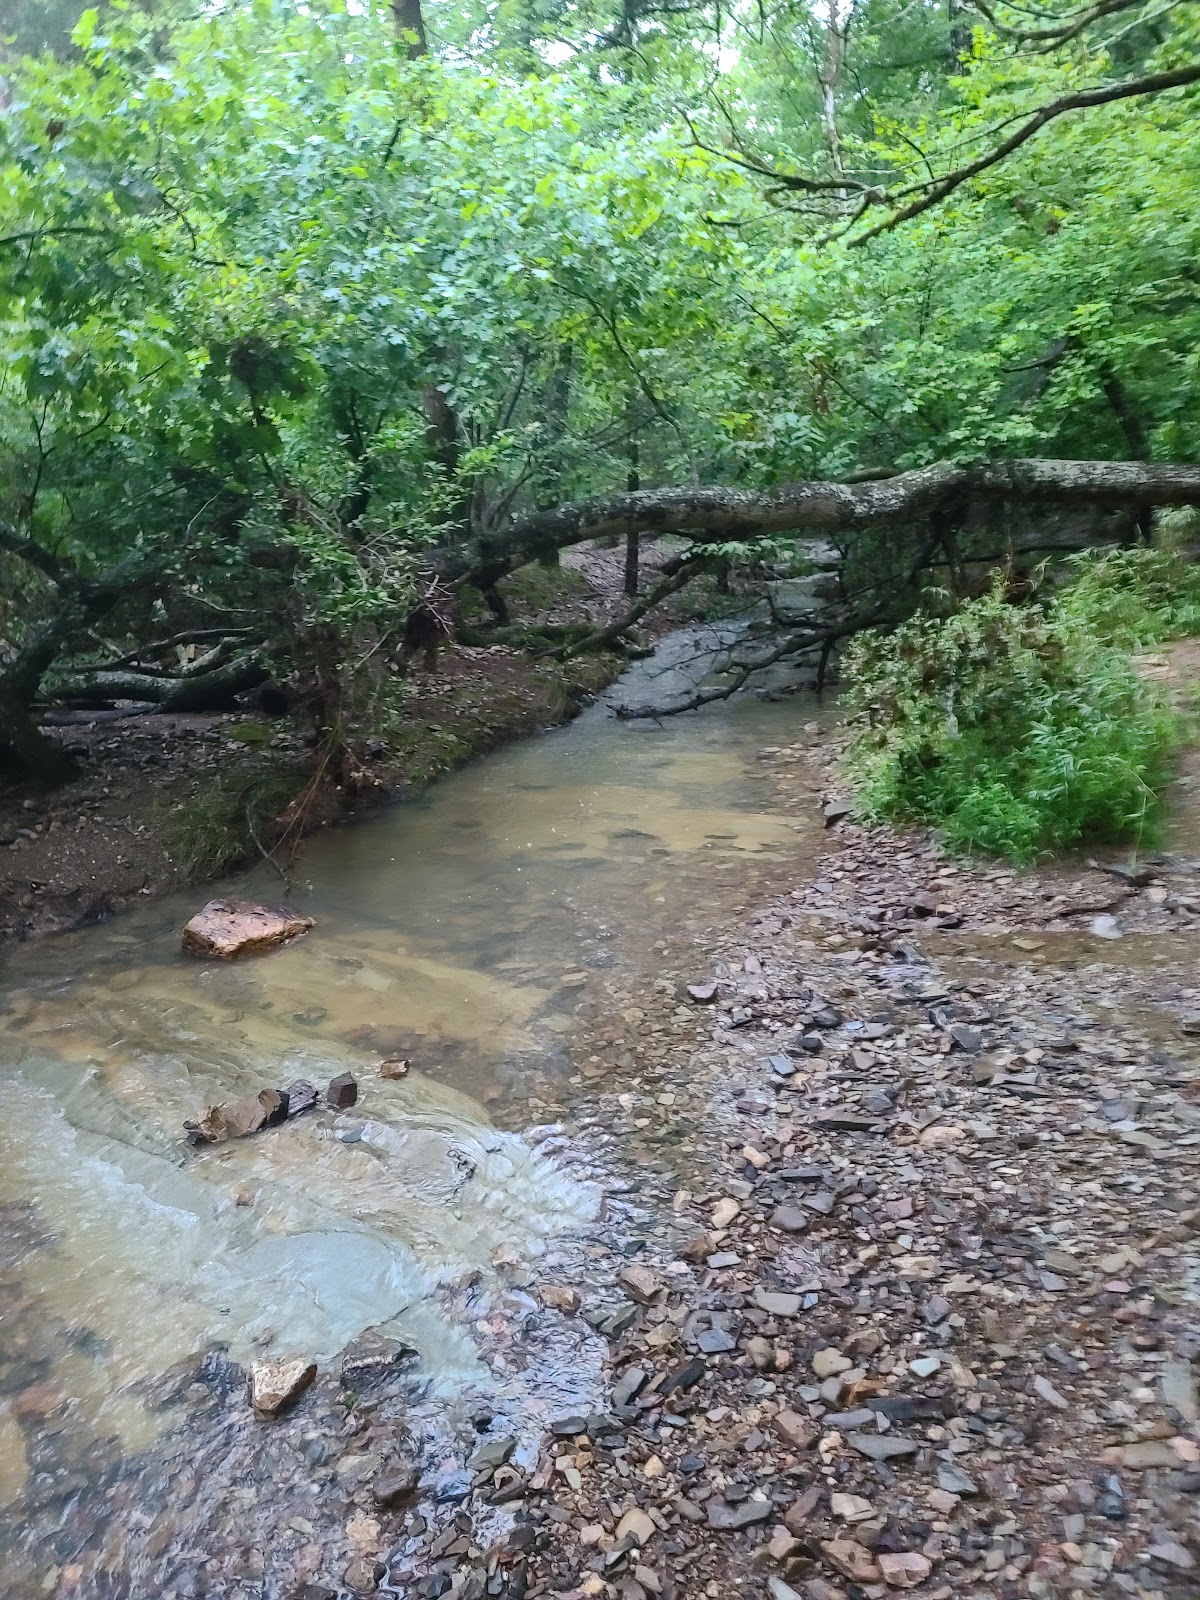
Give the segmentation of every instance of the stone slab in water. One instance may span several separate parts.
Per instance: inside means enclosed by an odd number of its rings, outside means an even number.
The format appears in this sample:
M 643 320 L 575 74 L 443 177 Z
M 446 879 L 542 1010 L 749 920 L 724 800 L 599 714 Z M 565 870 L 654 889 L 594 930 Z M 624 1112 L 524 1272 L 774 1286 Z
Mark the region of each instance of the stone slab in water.
M 310 931 L 315 919 L 299 914 L 287 907 L 272 907 L 252 902 L 211 900 L 185 926 L 182 933 L 182 947 L 185 952 L 206 958 L 225 959 L 264 952 Z

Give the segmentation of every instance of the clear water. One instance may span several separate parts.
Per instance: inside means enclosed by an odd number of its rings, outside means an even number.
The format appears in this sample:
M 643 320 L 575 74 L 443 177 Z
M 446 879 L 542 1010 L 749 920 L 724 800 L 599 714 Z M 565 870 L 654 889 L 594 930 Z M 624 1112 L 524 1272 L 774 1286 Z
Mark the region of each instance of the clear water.
M 448 778 L 422 799 L 312 841 L 288 901 L 317 918 L 314 932 L 286 949 L 242 964 L 210 965 L 181 955 L 178 931 L 204 894 L 156 902 L 102 927 L 18 952 L 9 965 L 0 1016 L 0 1219 L 5 1223 L 0 1288 L 0 1595 L 56 1592 L 165 1593 L 161 1551 L 198 1539 L 221 1519 L 221 1498 L 241 1495 L 230 1463 L 257 1450 L 242 1396 L 233 1396 L 219 1428 L 159 1399 L 160 1375 L 213 1344 L 237 1362 L 302 1353 L 326 1365 L 364 1328 L 398 1334 L 416 1347 L 432 1404 L 496 1382 L 461 1314 L 461 1284 L 503 1297 L 493 1263 L 536 1257 L 595 1218 L 599 1196 L 591 1174 L 524 1132 L 568 1104 L 580 1081 L 571 1048 L 576 1030 L 604 1013 L 612 990 L 810 856 L 820 827 L 814 802 L 784 807 L 757 757 L 762 746 L 791 741 L 818 712 L 807 695 L 770 704 L 744 700 L 664 723 L 618 721 L 603 707 Z M 251 1138 L 192 1152 L 181 1127 L 212 1104 L 303 1077 L 319 1085 L 349 1069 L 362 1087 L 353 1112 L 313 1114 Z M 599 1369 L 596 1351 L 551 1340 L 525 1387 L 544 1404 L 585 1401 Z M 696 640 L 682 637 L 670 655 L 631 673 L 616 695 L 664 694 L 696 673 Z M 173 1490 L 181 1454 L 214 1464 L 208 1486 L 183 1506 Z M 281 889 L 264 868 L 211 891 L 275 900 Z M 120 1483 L 137 1483 L 138 1514 L 160 1527 L 152 1538 L 111 1504 Z M 409 1055 L 410 1076 L 394 1083 L 377 1075 L 381 1054 Z M 263 1489 L 255 1516 L 278 1514 Z

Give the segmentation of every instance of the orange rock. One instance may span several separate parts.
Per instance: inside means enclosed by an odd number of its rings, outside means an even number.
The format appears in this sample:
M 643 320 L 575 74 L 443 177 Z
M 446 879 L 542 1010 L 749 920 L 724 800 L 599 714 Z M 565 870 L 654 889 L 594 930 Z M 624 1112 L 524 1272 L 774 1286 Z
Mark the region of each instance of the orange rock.
M 182 948 L 187 953 L 208 958 L 227 959 L 242 955 L 258 953 L 273 948 L 307 932 L 314 924 L 313 919 L 299 914 L 285 907 L 271 907 L 251 902 L 214 900 L 207 903 L 183 928 Z

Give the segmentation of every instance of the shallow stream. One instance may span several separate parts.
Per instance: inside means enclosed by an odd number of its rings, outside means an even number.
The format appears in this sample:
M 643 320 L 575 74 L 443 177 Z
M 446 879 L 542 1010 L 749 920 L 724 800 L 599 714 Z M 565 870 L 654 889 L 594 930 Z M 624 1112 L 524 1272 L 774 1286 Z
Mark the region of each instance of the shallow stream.
M 156 902 L 104 926 L 18 952 L 9 965 L 0 1012 L 0 1217 L 4 1222 L 0 1282 L 0 1593 L 271 1593 L 186 1578 L 168 1590 L 159 1558 L 173 1543 L 203 1540 L 230 1495 L 247 1515 L 245 1482 L 229 1464 L 258 1451 L 240 1394 L 227 1399 L 218 1438 L 168 1381 L 206 1348 L 232 1363 L 303 1354 L 325 1366 L 368 1328 L 416 1347 L 424 1401 L 436 1410 L 498 1386 L 467 1322 L 507 1303 L 494 1264 L 528 1259 L 595 1222 L 601 1176 L 544 1129 L 581 1084 L 572 1039 L 604 1006 L 608 991 L 805 863 L 821 830 L 815 800 L 783 808 L 757 754 L 821 714 L 809 694 L 769 703 L 746 699 L 666 722 L 620 720 L 598 705 L 571 725 L 510 748 L 442 782 L 424 798 L 311 842 L 288 901 L 317 919 L 313 933 L 282 951 L 240 964 L 210 965 L 181 955 L 178 931 L 205 893 Z M 193 1152 L 183 1141 L 183 1122 L 215 1103 L 305 1077 L 320 1086 L 346 1069 L 360 1079 L 360 1102 L 349 1112 L 320 1111 L 249 1138 Z M 534 1371 L 508 1383 L 507 1398 L 537 1411 L 586 1406 L 600 1379 L 595 1347 L 548 1337 Z M 696 673 L 697 638 L 684 635 L 618 686 L 621 702 L 664 693 Z M 211 892 L 277 900 L 281 886 L 263 868 Z M 211 1466 L 187 1498 L 177 1492 L 182 1457 Z M 380 1055 L 410 1056 L 410 1075 L 396 1082 L 378 1076 Z M 270 1490 L 252 1497 L 254 1522 L 271 1519 Z M 132 1498 L 144 1537 L 130 1536 Z

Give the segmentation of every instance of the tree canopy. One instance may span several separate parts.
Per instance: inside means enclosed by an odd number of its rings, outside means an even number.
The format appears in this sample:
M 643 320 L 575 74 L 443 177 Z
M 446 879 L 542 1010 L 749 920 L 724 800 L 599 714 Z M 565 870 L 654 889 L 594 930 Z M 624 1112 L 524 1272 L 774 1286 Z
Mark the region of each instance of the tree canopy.
M 773 494 L 778 486 L 1035 457 L 1184 465 L 1199 461 L 1200 6 L 1101 1 L 1091 7 L 801 2 L 736 9 L 671 0 L 377 3 L 373 0 L 230 0 L 200 9 L 163 0 L 151 8 L 17 13 L 0 117 L 0 519 L 9 667 L 0 686 L 0 744 L 33 750 L 21 717 L 62 656 L 98 664 L 110 639 L 210 630 L 234 640 L 216 665 L 348 655 L 356 635 L 396 627 L 433 572 L 495 590 L 537 517 L 626 486 L 633 458 L 641 488 Z M 887 521 L 887 544 L 903 566 L 925 508 Z M 720 519 L 681 522 L 704 554 L 721 552 Z M 1134 508 L 1162 501 L 1143 478 L 1116 498 Z

